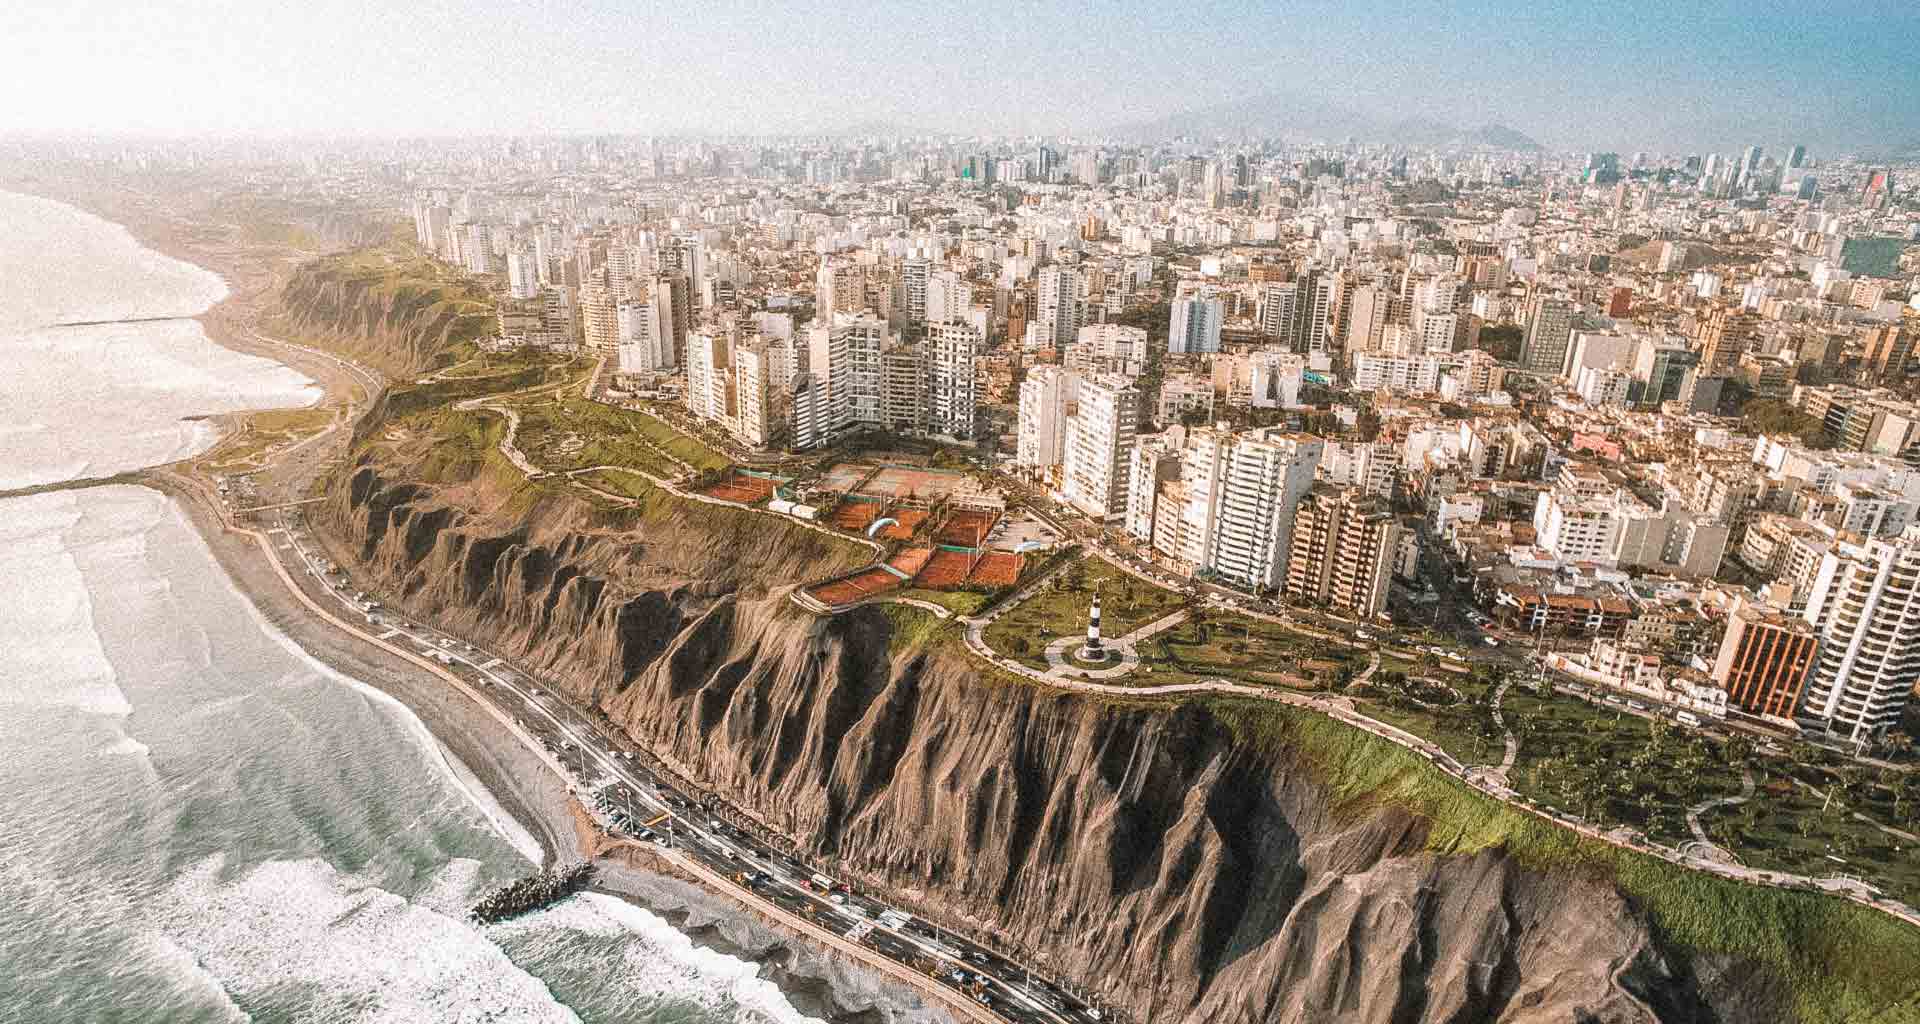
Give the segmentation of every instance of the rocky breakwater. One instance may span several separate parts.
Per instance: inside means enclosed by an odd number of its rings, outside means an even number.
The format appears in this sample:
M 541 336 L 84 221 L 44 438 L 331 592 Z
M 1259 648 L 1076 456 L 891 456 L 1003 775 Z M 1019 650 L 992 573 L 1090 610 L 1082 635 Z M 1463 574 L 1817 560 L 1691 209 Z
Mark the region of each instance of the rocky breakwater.
M 656 504 L 648 520 L 614 528 L 556 498 L 509 523 L 458 501 L 459 491 L 395 482 L 370 463 L 355 470 L 323 512 L 324 527 L 413 612 L 485 636 L 699 780 L 860 884 L 1031 957 L 1047 972 L 1101 993 L 1136 1019 L 1160 1022 L 1844 1020 L 1849 1007 L 1899 1011 L 1913 992 L 1847 955 L 1892 935 L 1836 901 L 1715 882 L 1591 844 L 1460 788 L 1395 747 L 1312 715 L 1260 704 L 1115 702 L 1059 694 L 990 675 L 935 624 L 899 607 L 868 607 L 828 620 L 805 615 L 781 597 L 780 582 L 818 573 L 818 553 L 770 522 L 750 532 L 710 519 L 709 510 Z M 1914 948 L 1897 934 L 1881 956 Z
M 553 866 L 485 893 L 468 912 L 475 921 L 485 924 L 497 922 L 547 906 L 572 894 L 584 885 L 592 869 L 590 864 L 578 862 Z

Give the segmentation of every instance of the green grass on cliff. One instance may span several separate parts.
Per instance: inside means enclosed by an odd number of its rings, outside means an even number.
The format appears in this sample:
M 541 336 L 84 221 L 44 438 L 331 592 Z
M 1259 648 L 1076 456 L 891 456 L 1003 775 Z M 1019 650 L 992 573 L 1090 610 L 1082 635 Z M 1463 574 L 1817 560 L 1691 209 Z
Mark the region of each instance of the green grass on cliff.
M 441 356 L 466 347 L 495 328 L 494 303 L 484 283 L 451 266 L 432 260 L 412 244 L 398 242 L 320 256 L 297 267 L 281 293 L 286 313 L 294 317 L 276 328 L 327 348 L 336 343 L 360 361 L 373 362 L 392 376 L 404 376 L 416 367 L 434 365 Z M 369 330 L 399 332 L 414 337 L 403 352 L 368 343 Z
M 1569 870 L 1611 879 L 1632 902 L 1646 909 L 1667 940 L 1697 952 L 1753 960 L 1791 982 L 1803 1023 L 1920 1021 L 1920 930 L 1860 905 L 1818 893 L 1750 885 L 1680 868 L 1664 861 L 1588 839 L 1472 790 L 1406 749 L 1312 712 L 1259 701 L 1224 698 L 1204 701 L 1207 708 L 1243 745 L 1304 760 L 1330 789 L 1340 811 L 1357 815 L 1380 806 L 1398 806 L 1431 822 L 1427 846 L 1438 855 L 1467 854 L 1502 847 L 1523 864 L 1541 870 Z
M 924 609 L 897 603 L 884 603 L 879 606 L 892 627 L 889 642 L 889 652 L 896 655 L 923 650 L 942 641 L 943 627 L 952 625 L 951 620 L 944 620 Z

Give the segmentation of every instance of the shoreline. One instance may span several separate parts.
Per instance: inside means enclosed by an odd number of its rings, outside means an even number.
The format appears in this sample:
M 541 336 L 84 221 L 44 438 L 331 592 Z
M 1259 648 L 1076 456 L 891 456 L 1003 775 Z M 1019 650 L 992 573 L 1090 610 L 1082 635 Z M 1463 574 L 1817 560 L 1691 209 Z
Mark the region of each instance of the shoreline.
M 151 487 L 165 495 L 206 546 L 231 586 L 278 637 L 327 670 L 397 702 L 417 721 L 456 785 L 489 818 L 497 808 L 537 844 L 544 862 L 589 855 L 575 833 L 574 803 L 564 780 L 485 709 L 428 673 L 346 634 L 304 608 L 259 551 L 253 533 L 229 527 L 193 465 L 231 440 L 250 412 L 207 416 L 216 433 L 210 446 L 173 463 L 129 472 L 126 484 Z M 850 1024 L 899 1019 L 946 1019 L 926 994 L 888 979 L 873 967 L 841 955 L 719 890 L 623 863 L 589 889 L 658 916 L 699 947 L 745 960 L 776 985 L 797 1011 L 811 1017 Z M 323 395 L 307 409 L 347 403 L 357 378 L 330 357 L 255 339 L 252 333 L 280 277 L 244 246 L 209 248 L 186 239 L 197 232 L 192 221 L 163 220 L 152 197 L 126 190 L 120 202 L 97 192 L 50 188 L 51 182 L 5 181 L 0 186 L 65 204 L 124 228 L 140 246 L 210 271 L 227 283 L 228 295 L 193 317 L 210 340 L 224 348 L 287 366 L 308 377 Z M 526 853 L 497 822 L 502 841 Z M 663 900 L 673 885 L 685 887 L 685 894 Z M 865 997 L 847 1004 L 848 987 Z

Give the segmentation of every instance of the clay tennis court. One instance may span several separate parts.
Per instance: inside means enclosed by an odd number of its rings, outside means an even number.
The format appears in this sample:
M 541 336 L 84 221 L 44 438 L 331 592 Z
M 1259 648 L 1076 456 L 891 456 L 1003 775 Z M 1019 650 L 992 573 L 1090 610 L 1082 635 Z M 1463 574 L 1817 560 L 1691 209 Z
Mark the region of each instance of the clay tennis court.
M 840 529 L 852 532 L 862 532 L 879 516 L 884 506 L 877 502 L 857 501 L 849 500 L 841 503 L 833 512 L 833 524 Z
M 915 582 L 920 586 L 932 589 L 939 589 L 955 587 L 965 582 L 971 569 L 974 556 L 966 552 L 938 549 L 933 552 L 925 567 L 921 571 Z
M 832 608 L 861 600 L 900 585 L 902 581 L 899 577 L 883 568 L 874 568 L 844 579 L 814 586 L 808 590 L 817 599 Z
M 836 493 L 846 493 L 855 489 L 873 470 L 874 466 L 850 463 L 838 463 L 823 474 L 818 483 L 819 488 Z
M 934 549 L 922 547 L 904 549 L 889 560 L 888 564 L 911 578 L 921 571 L 933 554 Z
M 962 509 L 954 512 L 942 526 L 936 538 L 938 543 L 974 547 L 982 547 L 996 517 L 994 513 L 968 509 Z
M 930 500 L 945 496 L 961 489 L 968 482 L 965 474 L 889 465 L 885 467 L 859 488 L 859 493 L 885 497 L 913 497 L 924 500 Z
M 739 475 L 708 488 L 702 493 L 715 498 L 747 504 L 755 504 L 769 499 L 773 496 L 775 488 L 773 481 L 751 476 Z
M 967 580 L 969 584 L 998 587 L 1011 585 L 1019 579 L 1024 560 L 1022 555 L 1002 552 L 989 552 L 980 559 Z
M 876 536 L 880 539 L 902 541 L 911 540 L 915 529 L 926 520 L 929 514 L 926 510 L 902 508 L 888 514 L 898 522 L 883 527 Z

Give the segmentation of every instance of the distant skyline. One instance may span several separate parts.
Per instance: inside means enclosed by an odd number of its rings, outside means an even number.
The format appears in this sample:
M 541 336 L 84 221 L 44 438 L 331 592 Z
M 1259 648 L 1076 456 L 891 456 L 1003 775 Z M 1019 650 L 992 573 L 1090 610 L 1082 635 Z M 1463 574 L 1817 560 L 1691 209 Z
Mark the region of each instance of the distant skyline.
M 1084 3 L 994 7 L 867 2 L 782 6 L 721 2 L 692 5 L 435 0 L 383 4 L 330 0 L 284 5 L 247 0 L 16 0 L 0 9 L 0 134 L 256 135 L 392 135 L 813 132 L 881 122 L 915 132 L 1097 135 L 1122 125 L 1281 92 L 1381 117 L 1430 119 L 1468 127 L 1499 122 L 1554 148 L 1683 151 L 1806 143 L 1822 156 L 1846 149 L 1920 146 L 1920 84 L 1911 45 L 1920 35 L 1920 4 L 1854 3 L 1842 14 L 1796 4 L 1545 4 L 1291 3 L 1255 10 L 1227 3 Z

